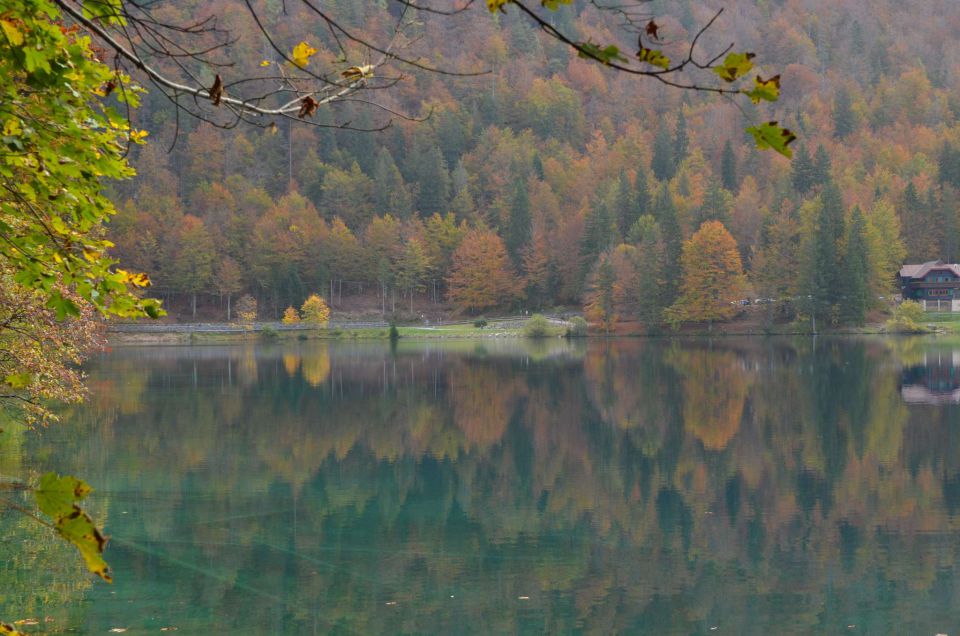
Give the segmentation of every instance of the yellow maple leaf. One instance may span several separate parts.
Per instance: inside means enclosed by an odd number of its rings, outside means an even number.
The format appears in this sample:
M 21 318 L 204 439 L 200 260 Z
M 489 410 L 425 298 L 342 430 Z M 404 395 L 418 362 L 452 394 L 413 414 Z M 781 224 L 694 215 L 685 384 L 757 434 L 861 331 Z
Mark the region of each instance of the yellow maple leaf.
M 302 41 L 293 48 L 292 55 L 292 59 L 294 64 L 299 67 L 305 67 L 313 55 L 317 53 L 317 49 Z

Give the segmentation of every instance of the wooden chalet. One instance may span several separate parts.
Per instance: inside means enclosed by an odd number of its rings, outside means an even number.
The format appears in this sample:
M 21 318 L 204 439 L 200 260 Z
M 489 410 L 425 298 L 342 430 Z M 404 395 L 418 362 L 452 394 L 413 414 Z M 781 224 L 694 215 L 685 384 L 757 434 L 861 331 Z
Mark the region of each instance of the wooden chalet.
M 899 275 L 902 296 L 903 300 L 932 301 L 947 301 L 960 300 L 960 264 L 946 264 L 941 261 L 932 261 L 917 265 L 904 265 L 901 269 Z

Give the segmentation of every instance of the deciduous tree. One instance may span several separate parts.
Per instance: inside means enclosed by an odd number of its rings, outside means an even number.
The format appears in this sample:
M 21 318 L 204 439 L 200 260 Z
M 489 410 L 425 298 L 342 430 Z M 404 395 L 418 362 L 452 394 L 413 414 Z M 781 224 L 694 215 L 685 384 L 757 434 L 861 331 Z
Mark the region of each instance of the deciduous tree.
M 739 251 L 733 238 L 720 221 L 710 221 L 703 224 L 697 232 L 683 245 L 681 294 L 677 301 L 667 310 L 666 315 L 670 323 L 723 321 L 733 317 L 738 311 L 737 302 L 743 295 L 745 280 Z
M 460 309 L 466 311 L 480 311 L 505 305 L 520 297 L 519 284 L 512 272 L 511 264 L 502 241 L 496 233 L 488 229 L 478 228 L 467 232 L 462 242 L 453 255 L 453 268 L 447 280 L 450 299 Z

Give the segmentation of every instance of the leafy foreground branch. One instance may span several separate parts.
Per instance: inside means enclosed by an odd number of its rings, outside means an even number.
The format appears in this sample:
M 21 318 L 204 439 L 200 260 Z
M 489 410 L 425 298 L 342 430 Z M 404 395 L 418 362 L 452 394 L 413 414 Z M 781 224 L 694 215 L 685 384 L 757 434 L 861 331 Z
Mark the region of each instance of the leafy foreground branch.
M 94 491 L 87 483 L 72 476 L 60 476 L 50 471 L 41 477 L 38 487 L 32 490 L 38 508 L 44 516 L 40 516 L 26 506 L 6 498 L 0 498 L 0 507 L 19 512 L 54 530 L 66 541 L 76 547 L 83 559 L 88 570 L 107 582 L 112 584 L 112 576 L 103 555 L 107 540 L 88 513 L 77 504 Z M 0 634 L 17 634 L 21 633 L 11 625 L 0 623 Z M 23 489 L 19 484 L 14 484 L 15 489 Z

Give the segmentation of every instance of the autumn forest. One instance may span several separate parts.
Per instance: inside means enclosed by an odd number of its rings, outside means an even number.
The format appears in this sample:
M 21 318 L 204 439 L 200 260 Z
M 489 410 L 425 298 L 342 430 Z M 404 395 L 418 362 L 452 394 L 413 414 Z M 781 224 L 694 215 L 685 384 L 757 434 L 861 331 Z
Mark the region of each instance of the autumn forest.
M 689 289 L 687 272 L 714 270 L 724 300 L 762 297 L 777 301 L 778 318 L 790 320 L 809 314 L 827 321 L 861 324 L 895 289 L 895 275 L 902 263 L 956 258 L 960 169 L 959 101 L 953 47 L 959 17 L 943 3 L 915 7 L 786 1 L 733 3 L 705 36 L 709 46 L 732 40 L 783 76 L 780 101 L 757 106 L 700 92 L 678 90 L 610 71 L 546 36 L 516 11 L 468 19 L 420 15 L 418 49 L 451 71 L 490 71 L 480 76 L 446 75 L 413 69 L 402 82 L 376 96 L 391 112 L 348 100 L 318 111 L 310 121 L 383 131 L 369 133 L 298 124 L 224 130 L 173 114 L 161 94 L 148 94 L 133 115 L 136 127 L 150 131 L 150 143 L 133 149 L 138 178 L 111 186 L 119 212 L 108 228 L 117 256 L 128 268 L 145 271 L 176 316 L 226 320 L 227 300 L 247 293 L 258 299 L 261 318 L 274 319 L 315 291 L 328 298 L 334 311 L 367 305 L 382 314 L 407 316 L 575 307 L 602 324 L 621 319 L 653 325 L 730 317 L 730 305 L 707 316 L 709 289 Z M 668 40 L 688 41 L 714 12 L 699 3 L 682 1 L 650 4 Z M 780 120 L 798 134 L 792 160 L 757 148 L 743 128 L 766 118 Z M 333 2 L 340 18 L 373 39 L 385 28 L 385 12 L 378 3 Z M 293 44 L 317 20 L 304 8 L 266 9 L 270 29 Z M 603 36 L 612 28 L 575 5 L 559 7 L 555 19 L 579 33 Z M 200 11 L 229 18 L 231 9 L 217 2 L 185 2 L 165 7 L 173 21 Z M 271 51 L 249 46 L 234 63 L 243 70 L 272 62 Z M 331 35 L 316 29 L 317 63 L 334 58 Z M 410 122 L 392 112 L 426 119 Z

